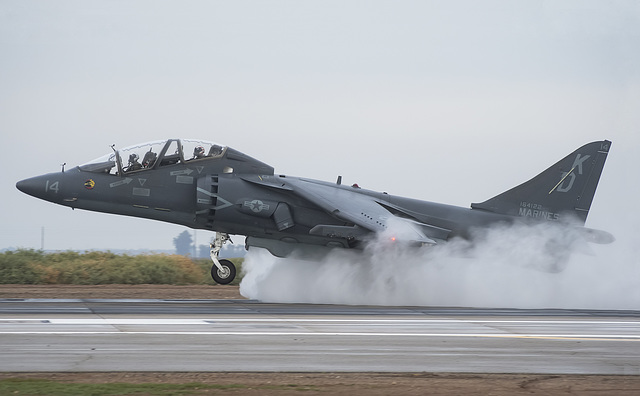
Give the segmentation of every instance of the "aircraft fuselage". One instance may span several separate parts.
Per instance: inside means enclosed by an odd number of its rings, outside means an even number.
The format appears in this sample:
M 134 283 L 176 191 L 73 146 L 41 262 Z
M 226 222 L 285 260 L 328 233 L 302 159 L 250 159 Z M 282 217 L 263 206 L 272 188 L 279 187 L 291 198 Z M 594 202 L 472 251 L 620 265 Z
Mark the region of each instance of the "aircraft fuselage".
M 473 229 L 497 223 L 579 220 L 584 224 L 610 145 L 609 141 L 593 142 L 583 146 L 534 178 L 489 200 L 466 208 L 407 198 L 345 185 L 296 177 L 275 174 L 271 166 L 233 149 L 204 141 L 171 139 L 125 148 L 69 170 L 35 177 L 17 182 L 18 189 L 33 196 L 68 207 L 156 220 L 227 234 L 239 234 L 247 237 L 247 245 L 267 248 L 273 255 L 286 256 L 297 250 L 317 250 L 321 255 L 324 248 L 361 248 L 377 234 L 387 232 L 396 233 L 391 236 L 415 245 L 433 245 L 458 236 L 469 237 Z M 587 229 L 586 235 L 595 242 L 608 243 L 614 239 L 607 233 Z

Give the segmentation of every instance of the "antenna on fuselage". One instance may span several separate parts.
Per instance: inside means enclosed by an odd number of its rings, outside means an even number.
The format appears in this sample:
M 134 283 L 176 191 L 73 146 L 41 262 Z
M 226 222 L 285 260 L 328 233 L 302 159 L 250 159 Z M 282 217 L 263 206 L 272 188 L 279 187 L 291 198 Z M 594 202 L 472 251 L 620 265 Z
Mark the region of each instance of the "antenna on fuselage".
M 66 162 L 62 164 L 61 165 L 62 169 L 61 172 L 64 173 L 65 169 L 64 168 L 66 164 Z

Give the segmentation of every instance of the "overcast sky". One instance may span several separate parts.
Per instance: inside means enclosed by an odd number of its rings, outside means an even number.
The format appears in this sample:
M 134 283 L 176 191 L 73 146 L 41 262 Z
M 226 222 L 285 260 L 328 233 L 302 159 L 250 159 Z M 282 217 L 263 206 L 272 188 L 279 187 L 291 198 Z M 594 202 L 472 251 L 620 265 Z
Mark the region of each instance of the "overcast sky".
M 111 143 L 123 147 L 140 142 L 177 137 L 207 139 L 232 147 L 274 166 L 277 173 L 334 181 L 341 174 L 344 182 L 394 194 L 464 206 L 489 198 L 532 177 L 586 142 L 609 139 L 614 142 L 586 225 L 635 236 L 640 235 L 640 162 L 640 1 L 266 1 L 0 1 L 0 132 L 3 142 L 1 165 L 0 247 L 40 248 L 40 230 L 45 227 L 45 249 L 173 249 L 172 239 L 186 228 L 147 220 L 87 212 L 59 206 L 24 195 L 15 188 L 15 181 L 82 163 L 109 152 Z M 198 243 L 207 243 L 212 234 L 198 231 Z

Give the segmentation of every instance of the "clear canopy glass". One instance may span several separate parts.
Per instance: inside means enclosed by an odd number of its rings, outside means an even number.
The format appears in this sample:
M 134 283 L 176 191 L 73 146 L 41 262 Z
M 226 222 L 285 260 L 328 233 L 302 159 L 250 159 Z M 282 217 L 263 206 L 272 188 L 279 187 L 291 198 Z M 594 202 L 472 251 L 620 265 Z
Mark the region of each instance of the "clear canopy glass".
M 79 166 L 84 171 L 115 174 L 142 171 L 159 167 L 219 157 L 224 154 L 226 147 L 209 141 L 193 139 L 167 139 L 139 144 L 119 149 L 112 147 L 113 151 Z

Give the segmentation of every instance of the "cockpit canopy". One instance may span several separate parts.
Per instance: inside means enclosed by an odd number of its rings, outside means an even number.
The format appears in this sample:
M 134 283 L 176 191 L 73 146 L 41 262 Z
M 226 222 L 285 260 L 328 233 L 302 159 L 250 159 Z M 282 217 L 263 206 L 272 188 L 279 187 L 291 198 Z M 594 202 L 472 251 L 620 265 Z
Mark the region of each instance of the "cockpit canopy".
M 80 170 L 99 173 L 122 174 L 181 163 L 187 163 L 224 156 L 227 147 L 216 144 L 208 141 L 191 139 L 167 139 L 169 140 L 155 141 L 131 146 L 121 149 L 116 149 L 112 146 L 113 152 L 79 166 Z

